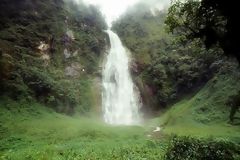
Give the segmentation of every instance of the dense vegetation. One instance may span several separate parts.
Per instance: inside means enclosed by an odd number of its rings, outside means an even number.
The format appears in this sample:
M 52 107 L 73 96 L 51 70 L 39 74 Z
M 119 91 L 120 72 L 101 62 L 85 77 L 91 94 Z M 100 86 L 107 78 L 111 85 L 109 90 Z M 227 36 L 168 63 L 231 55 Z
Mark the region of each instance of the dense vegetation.
M 139 78 L 145 86 L 142 90 L 146 90 L 148 88 L 153 95 L 147 94 L 145 99 L 150 96 L 155 98 L 155 105 L 149 103 L 148 105 L 159 109 L 171 104 L 185 95 L 191 93 L 205 84 L 208 80 L 212 78 L 214 74 L 220 70 L 220 66 L 225 65 L 225 59 L 222 55 L 222 51 L 218 48 L 214 48 L 208 51 L 204 47 L 200 40 L 196 40 L 184 43 L 181 41 L 182 37 L 175 34 L 168 34 L 165 30 L 164 23 L 166 19 L 166 11 L 153 13 L 148 9 L 143 9 L 138 13 L 138 9 L 134 8 L 114 24 L 114 28 L 118 33 L 126 45 L 131 51 L 137 66 L 135 70 L 137 75 L 137 83 Z
M 22 1 L 10 0 L 3 0 L 0 5 L 0 16 L 3 17 L 0 21 L 0 80 L 1 96 L 9 96 L 15 99 L 20 99 L 25 98 L 30 100 L 35 99 L 44 104 L 52 107 L 57 111 L 71 114 L 77 110 L 83 112 L 88 111 L 92 104 L 91 82 L 89 77 L 98 74 L 99 60 L 105 48 L 105 35 L 102 31 L 106 26 L 103 18 L 100 12 L 93 6 L 86 6 L 82 4 L 78 5 L 70 1 L 48 1 L 42 0 L 31 2 L 26 0 Z
M 196 0 L 190 0 L 184 1 L 175 0 L 169 10 L 168 17 L 166 24 L 168 24 L 170 31 L 175 32 L 180 31 L 183 37 L 185 37 L 189 40 L 196 38 L 200 38 L 203 41 L 207 48 L 210 48 L 217 45 L 223 50 L 226 55 L 232 55 L 236 57 L 240 62 L 240 55 L 239 53 L 240 49 L 238 44 L 238 40 L 240 35 L 239 28 L 238 17 L 236 13 L 237 7 L 236 2 L 230 3 L 225 1 L 207 0 L 200 1 Z
M 233 59 L 225 57 L 225 50 L 217 44 L 209 48 L 206 43 L 201 37 L 195 38 L 191 37 L 191 31 L 188 27 L 190 23 L 196 23 L 193 18 L 189 17 L 185 18 L 181 13 L 177 12 L 180 6 L 173 5 L 169 11 L 154 12 L 140 4 L 131 9 L 117 21 L 113 25 L 114 30 L 118 33 L 123 42 L 132 53 L 133 61 L 132 68 L 133 76 L 142 94 L 145 110 L 160 109 L 160 117 L 155 119 L 154 123 L 162 126 L 162 133 L 169 134 L 185 135 L 205 138 L 211 136 L 223 137 L 226 139 L 239 143 L 239 123 L 238 116 L 239 102 L 238 100 L 240 87 L 239 84 L 239 69 L 237 61 Z M 180 146 L 174 142 L 171 143 L 172 147 L 164 158 L 171 159 L 238 159 L 234 158 L 223 150 L 229 149 L 228 145 L 216 155 L 210 153 L 212 148 L 214 153 L 217 149 L 218 143 L 212 145 L 210 140 L 203 141 L 182 139 L 180 145 L 191 147 L 183 151 L 176 152 Z M 170 19 L 174 17 L 176 22 L 180 22 L 173 32 L 171 29 L 175 23 Z M 200 148 L 197 146 L 206 143 L 206 148 Z M 186 5 L 184 9 L 195 9 Z M 151 115 L 157 112 L 152 110 Z M 195 150 L 200 155 L 194 154 Z M 223 147 L 222 142 L 218 145 Z M 229 121 L 233 126 L 227 124 Z M 141 6 L 141 12 L 138 11 Z M 226 21 L 222 18 L 222 22 Z M 208 156 L 205 158 L 200 156 Z
M 147 118 L 141 126 L 111 126 L 104 123 L 99 115 L 101 109 L 100 94 L 101 63 L 109 42 L 103 30 L 107 27 L 104 19 L 97 7 L 81 3 L 77 4 L 69 0 L 39 0 L 35 1 L 27 0 L 1 0 L 0 5 L 0 147 L 0 159 L 7 160 L 46 160 L 59 159 L 80 160 L 85 159 L 94 160 L 98 159 L 109 160 L 115 159 L 120 160 L 155 160 L 159 159 L 174 160 L 236 160 L 240 158 L 239 111 L 240 101 L 240 73 L 238 60 L 224 56 L 229 54 L 239 59 L 239 46 L 235 44 L 239 33 L 232 11 L 234 3 L 228 4 L 213 0 L 207 0 L 197 1 L 193 0 L 181 1 L 174 1 L 169 10 L 155 10 L 144 3 L 139 3 L 132 7 L 113 24 L 112 30 L 117 32 L 123 43 L 131 52 L 132 63 L 130 65 L 133 79 L 139 89 L 143 103 L 142 110 Z M 157 126 L 160 130 L 156 131 Z
M 183 160 L 181 159 L 188 160 L 204 160 L 202 159 L 214 160 L 218 159 L 219 160 L 228 160 L 237 159 L 239 158 L 239 154 L 235 154 L 238 153 L 240 149 L 238 145 L 225 141 L 212 141 L 211 139 L 205 140 L 195 139 L 187 137 L 175 137 L 172 139 L 165 157 L 168 160 Z

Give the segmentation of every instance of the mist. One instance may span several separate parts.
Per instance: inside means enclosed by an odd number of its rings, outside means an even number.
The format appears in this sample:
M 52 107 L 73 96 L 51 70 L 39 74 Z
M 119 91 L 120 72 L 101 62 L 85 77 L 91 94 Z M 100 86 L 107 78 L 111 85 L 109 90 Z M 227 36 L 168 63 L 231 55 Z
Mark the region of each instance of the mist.
M 170 6 L 170 2 L 172 1 L 168 0 L 159 0 L 161 1 L 157 0 L 147 0 L 149 1 L 140 0 L 139 3 L 145 4 L 147 6 L 151 9 L 155 9 L 162 10 L 166 9 Z
M 87 5 L 94 5 L 98 7 L 104 16 L 109 27 L 110 25 L 111 27 L 111 23 L 117 19 L 123 14 L 127 12 L 131 8 L 135 6 L 135 5 L 142 4 L 146 6 L 148 8 L 153 12 L 155 10 L 163 10 L 167 8 L 170 4 L 170 0 L 147 0 L 149 1 L 143 0 L 123 0 L 119 1 L 105 0 L 73 0 L 78 3 L 82 2 L 86 4 Z

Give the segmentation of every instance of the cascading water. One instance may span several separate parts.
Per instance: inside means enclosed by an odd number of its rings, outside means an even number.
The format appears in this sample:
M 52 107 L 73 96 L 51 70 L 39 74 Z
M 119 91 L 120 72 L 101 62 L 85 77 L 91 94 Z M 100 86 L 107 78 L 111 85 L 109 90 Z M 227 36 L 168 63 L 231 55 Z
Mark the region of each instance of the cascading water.
M 110 40 L 111 47 L 107 59 L 105 66 L 103 70 L 103 90 L 102 99 L 104 115 L 104 119 L 106 123 L 118 125 L 134 125 L 140 123 L 140 118 L 139 109 L 141 105 L 139 101 L 139 95 L 136 90 L 129 71 L 129 58 L 126 50 L 123 46 L 117 34 L 116 34 L 110 30 L 107 30 Z

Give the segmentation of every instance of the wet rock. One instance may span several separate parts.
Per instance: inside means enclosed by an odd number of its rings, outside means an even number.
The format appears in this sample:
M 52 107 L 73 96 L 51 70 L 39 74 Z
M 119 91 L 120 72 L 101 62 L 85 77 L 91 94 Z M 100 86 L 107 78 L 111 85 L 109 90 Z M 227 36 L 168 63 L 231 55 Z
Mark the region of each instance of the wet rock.
M 131 74 L 135 75 L 139 75 L 143 70 L 144 69 L 144 65 L 137 62 L 133 60 L 132 62 L 131 60 L 130 68 Z
M 137 74 L 138 72 L 138 66 L 136 62 L 134 61 L 132 61 L 130 65 L 130 69 L 132 74 Z

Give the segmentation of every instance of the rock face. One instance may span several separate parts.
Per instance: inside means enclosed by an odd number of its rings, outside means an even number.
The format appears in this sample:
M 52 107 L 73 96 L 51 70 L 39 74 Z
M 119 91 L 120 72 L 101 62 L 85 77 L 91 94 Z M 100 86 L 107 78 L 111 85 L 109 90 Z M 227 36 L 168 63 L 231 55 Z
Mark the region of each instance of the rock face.
M 136 61 L 137 60 L 132 60 L 130 66 L 131 74 L 135 76 L 139 75 L 144 69 L 144 64 L 142 64 Z
M 67 67 L 66 67 L 65 71 L 65 75 L 70 77 L 74 77 L 79 76 L 79 72 L 75 70 L 76 69 L 70 66 L 69 66 Z
M 132 74 L 137 75 L 139 73 L 139 69 L 137 63 L 135 61 L 131 61 L 130 68 Z
M 50 58 L 49 54 L 50 50 L 50 44 L 47 43 L 43 41 L 40 41 L 40 43 L 38 47 L 37 46 L 38 53 L 36 54 L 40 55 L 40 59 L 43 61 L 45 67 L 49 65 L 50 63 Z
M 73 52 L 72 56 L 74 57 L 78 56 L 79 52 L 78 50 L 77 50 Z
M 63 53 L 66 60 L 67 59 L 71 57 L 71 53 L 67 50 L 69 49 L 64 49 Z
M 71 40 L 75 40 L 74 34 L 73 31 L 68 29 L 68 32 L 67 30 L 66 34 Z
M 40 52 L 45 53 L 50 49 L 50 45 L 42 41 L 41 41 L 39 46 L 37 48 Z
M 84 69 L 80 64 L 76 63 L 72 63 L 71 65 L 66 67 L 65 70 L 65 76 L 70 77 L 79 77 L 80 76 L 80 72 L 84 72 Z

